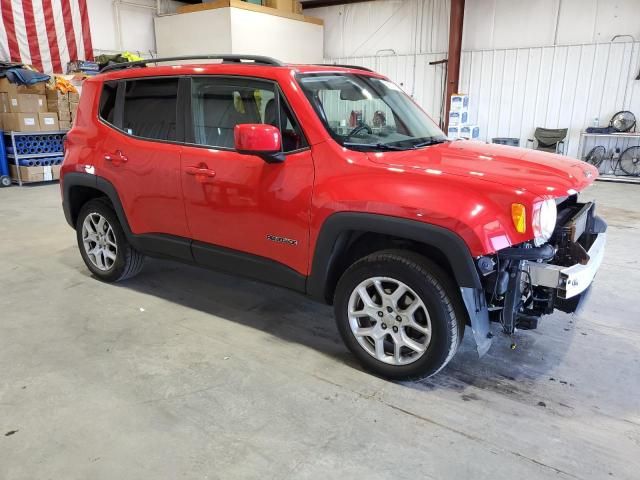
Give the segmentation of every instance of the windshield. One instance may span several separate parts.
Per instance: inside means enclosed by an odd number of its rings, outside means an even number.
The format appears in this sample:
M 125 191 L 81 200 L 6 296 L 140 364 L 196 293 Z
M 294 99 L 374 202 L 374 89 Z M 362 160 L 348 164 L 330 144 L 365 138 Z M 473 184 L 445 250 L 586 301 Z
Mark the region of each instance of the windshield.
M 389 81 L 364 75 L 336 73 L 323 73 L 321 74 L 304 74 L 297 77 L 302 89 L 333 138 L 342 145 L 349 148 L 365 150 L 404 150 L 422 147 L 446 141 L 446 137 L 433 121 L 396 85 Z

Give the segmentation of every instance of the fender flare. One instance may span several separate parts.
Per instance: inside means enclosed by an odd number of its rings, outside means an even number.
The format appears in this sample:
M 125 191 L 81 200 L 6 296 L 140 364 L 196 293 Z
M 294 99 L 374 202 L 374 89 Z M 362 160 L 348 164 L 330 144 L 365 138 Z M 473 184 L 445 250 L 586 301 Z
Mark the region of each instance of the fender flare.
M 76 228 L 72 212 L 71 195 L 72 188 L 77 186 L 88 187 L 96 190 L 108 197 L 115 211 L 128 242 L 137 250 L 145 254 L 163 258 L 173 258 L 193 263 L 193 256 L 191 250 L 191 240 L 174 237 L 168 235 L 151 233 L 138 235 L 133 233 L 128 222 L 127 217 L 116 189 L 111 182 L 99 176 L 80 172 L 70 172 L 64 175 L 62 182 L 63 208 L 66 220 L 72 228 Z
M 72 228 L 76 228 L 72 212 L 71 193 L 72 188 L 78 186 L 92 188 L 102 193 L 109 198 L 112 204 L 128 240 L 133 236 L 130 228 L 119 197 L 115 188 L 109 181 L 101 177 L 92 174 L 77 172 L 70 172 L 64 175 L 62 183 L 63 187 L 63 207 L 66 220 Z
M 332 264 L 339 252 L 339 242 L 341 234 L 348 232 L 362 232 L 384 234 L 422 243 L 438 249 L 444 254 L 448 261 L 454 274 L 458 286 L 470 288 L 481 288 L 480 280 L 470 252 L 462 238 L 448 229 L 427 223 L 390 216 L 377 214 L 350 212 L 341 212 L 330 215 L 322 226 L 317 240 L 307 287 L 308 294 L 315 298 L 324 300 L 325 296 L 326 283 L 329 277 Z
M 491 344 L 490 324 L 481 281 L 472 256 L 464 240 L 454 232 L 442 227 L 418 221 L 377 214 L 350 212 L 339 212 L 328 217 L 322 226 L 317 240 L 310 274 L 307 280 L 307 294 L 320 302 L 327 302 L 327 284 L 331 274 L 332 266 L 344 245 L 340 242 L 346 232 L 365 232 L 385 234 L 422 243 L 438 249 L 447 259 L 459 288 L 462 302 L 468 314 L 479 356 L 484 355 Z

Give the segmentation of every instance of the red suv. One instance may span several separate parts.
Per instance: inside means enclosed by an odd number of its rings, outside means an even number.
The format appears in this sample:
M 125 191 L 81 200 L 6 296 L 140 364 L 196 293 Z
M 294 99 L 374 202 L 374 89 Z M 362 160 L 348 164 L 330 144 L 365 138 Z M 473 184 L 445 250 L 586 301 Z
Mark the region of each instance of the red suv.
M 222 62 L 148 67 L 143 61 L 109 67 L 85 82 L 75 124 L 68 134 L 60 184 L 66 221 L 76 230 L 81 257 L 96 278 L 114 283 L 139 273 L 145 255 L 175 259 L 287 287 L 334 306 L 337 325 L 344 342 L 368 370 L 389 378 L 410 379 L 434 375 L 450 361 L 469 325 L 480 356 L 491 346 L 491 322 L 499 322 L 504 333 L 536 327 L 539 317 L 557 309 L 573 312 L 592 282 L 604 254 L 606 223 L 595 215 L 595 204 L 579 201 L 578 193 L 594 181 L 598 170 L 582 161 L 532 150 L 467 141 L 449 141 L 429 117 L 392 81 L 366 69 L 352 66 L 286 65 L 266 57 L 226 55 L 206 58 Z

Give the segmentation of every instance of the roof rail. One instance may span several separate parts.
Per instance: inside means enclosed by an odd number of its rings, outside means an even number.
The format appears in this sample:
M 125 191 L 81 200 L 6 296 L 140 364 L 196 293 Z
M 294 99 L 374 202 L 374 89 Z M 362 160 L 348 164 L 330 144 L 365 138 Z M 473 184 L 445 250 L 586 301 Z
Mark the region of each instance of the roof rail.
M 374 72 L 375 71 L 371 69 L 366 67 L 356 65 L 342 64 L 335 64 L 323 63 L 317 65 L 322 66 L 331 66 L 345 68 L 361 70 L 372 72 Z
M 284 66 L 284 63 L 271 57 L 254 55 L 224 54 L 219 55 L 196 55 L 158 58 L 151 58 L 138 61 L 118 63 L 104 66 L 99 73 L 137 67 L 144 67 L 151 63 L 170 62 L 192 60 L 221 60 L 225 63 L 250 63 L 262 65 Z

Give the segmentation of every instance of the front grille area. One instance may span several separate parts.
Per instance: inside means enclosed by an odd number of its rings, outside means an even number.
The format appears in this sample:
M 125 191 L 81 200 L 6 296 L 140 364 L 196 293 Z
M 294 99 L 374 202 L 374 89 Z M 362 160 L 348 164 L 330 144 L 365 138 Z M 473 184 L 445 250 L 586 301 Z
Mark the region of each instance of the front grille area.
M 591 225 L 595 216 L 595 204 L 591 202 L 579 203 L 575 197 L 573 202 L 568 200 L 562 203 L 558 211 L 558 219 L 556 228 L 550 242 L 558 249 L 553 263 L 564 266 L 570 266 L 577 263 L 585 263 L 588 259 L 587 251 L 592 245 L 595 236 L 589 233 Z

